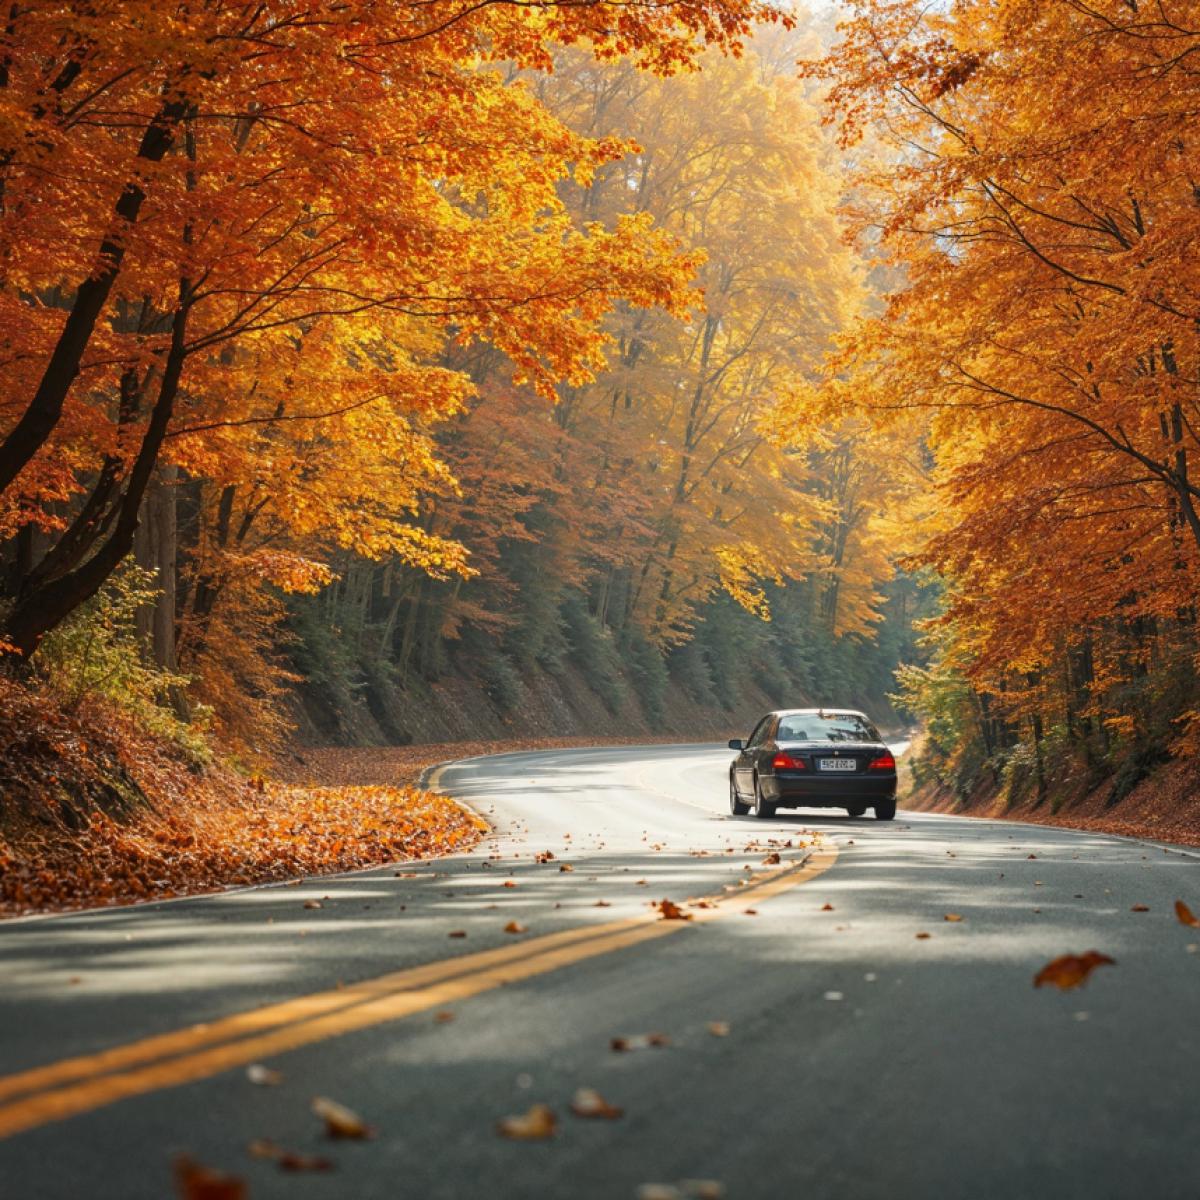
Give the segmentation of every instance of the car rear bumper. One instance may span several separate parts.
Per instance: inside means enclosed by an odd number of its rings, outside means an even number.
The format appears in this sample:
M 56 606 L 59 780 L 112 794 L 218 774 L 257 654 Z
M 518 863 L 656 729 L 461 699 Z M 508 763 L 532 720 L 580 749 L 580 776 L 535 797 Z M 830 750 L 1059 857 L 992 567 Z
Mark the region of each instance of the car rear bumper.
M 796 772 L 781 772 L 774 776 L 760 776 L 760 786 L 766 799 L 779 803 L 818 807 L 842 807 L 858 803 L 869 805 L 894 799 L 897 787 L 896 774 L 863 775 L 842 777 Z

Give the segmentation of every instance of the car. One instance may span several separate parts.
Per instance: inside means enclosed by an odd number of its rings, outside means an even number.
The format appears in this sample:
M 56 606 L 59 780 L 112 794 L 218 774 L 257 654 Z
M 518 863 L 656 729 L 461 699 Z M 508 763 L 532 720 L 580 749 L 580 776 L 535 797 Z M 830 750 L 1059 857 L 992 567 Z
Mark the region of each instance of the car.
M 861 712 L 843 709 L 809 708 L 778 710 L 764 716 L 747 740 L 731 739 L 728 747 L 739 752 L 729 768 L 730 810 L 736 816 L 753 811 L 758 818 L 771 819 L 779 807 L 844 807 L 851 817 L 862 817 L 870 807 L 878 820 L 893 820 L 896 810 L 897 771 L 894 756 L 871 721 Z

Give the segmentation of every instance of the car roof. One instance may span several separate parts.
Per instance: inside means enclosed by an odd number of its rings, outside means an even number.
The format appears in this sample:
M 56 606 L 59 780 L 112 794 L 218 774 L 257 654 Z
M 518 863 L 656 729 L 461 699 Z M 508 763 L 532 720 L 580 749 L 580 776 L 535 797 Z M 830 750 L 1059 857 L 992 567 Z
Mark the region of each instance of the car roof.
M 858 710 L 826 707 L 813 707 L 811 708 L 797 708 L 781 710 L 775 710 L 771 715 L 776 716 L 805 715 L 819 715 L 835 717 L 846 716 L 852 716 L 861 717 L 865 720 L 869 720 L 865 713 Z

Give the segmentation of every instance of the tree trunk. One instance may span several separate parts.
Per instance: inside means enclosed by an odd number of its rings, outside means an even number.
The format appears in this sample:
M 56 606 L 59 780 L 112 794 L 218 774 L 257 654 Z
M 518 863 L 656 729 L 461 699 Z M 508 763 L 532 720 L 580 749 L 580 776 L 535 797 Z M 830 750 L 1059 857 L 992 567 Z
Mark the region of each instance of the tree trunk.
M 79 286 L 66 321 L 48 361 L 38 388 L 23 415 L 0 446 L 0 492 L 4 492 L 47 440 L 60 420 L 65 399 L 78 373 L 83 355 L 121 269 L 129 230 L 135 223 L 147 195 L 138 183 L 128 182 L 114 208 L 115 227 L 100 245 L 97 265 Z M 185 99 L 167 101 L 143 134 L 137 157 L 146 162 L 160 162 L 174 143 L 177 127 L 191 106 Z
M 173 410 L 186 355 L 185 337 L 190 287 L 181 281 L 180 302 L 172 326 L 172 339 L 157 398 L 139 451 L 131 470 L 114 529 L 104 544 L 76 569 L 53 578 L 22 596 L 7 619 L 2 635 L 16 648 L 16 657 L 24 662 L 35 652 L 43 637 L 95 594 L 132 549 L 139 522 L 139 514 Z

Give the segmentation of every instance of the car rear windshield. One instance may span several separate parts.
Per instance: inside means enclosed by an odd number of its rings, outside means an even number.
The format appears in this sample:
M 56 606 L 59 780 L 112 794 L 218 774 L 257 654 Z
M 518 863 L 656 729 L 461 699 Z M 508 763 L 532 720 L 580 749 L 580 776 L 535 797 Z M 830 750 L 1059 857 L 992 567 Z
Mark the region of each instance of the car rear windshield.
M 796 714 L 782 717 L 776 739 L 780 741 L 805 741 L 856 742 L 881 740 L 878 731 L 862 717 L 855 714 L 827 713 Z

